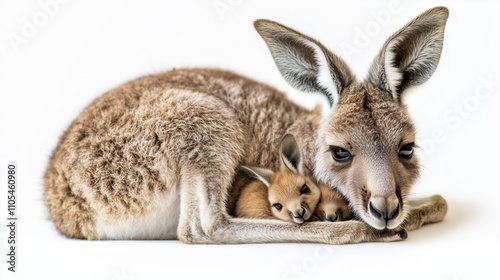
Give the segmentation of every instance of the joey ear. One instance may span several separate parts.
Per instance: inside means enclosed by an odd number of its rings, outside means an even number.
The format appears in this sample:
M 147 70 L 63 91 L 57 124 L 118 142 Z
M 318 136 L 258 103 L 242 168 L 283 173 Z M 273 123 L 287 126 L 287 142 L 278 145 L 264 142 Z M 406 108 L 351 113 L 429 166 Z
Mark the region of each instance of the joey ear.
M 278 68 L 282 75 L 289 84 L 300 91 L 311 92 L 319 92 L 327 96 L 331 105 L 335 104 L 338 100 L 341 93 L 354 80 L 354 76 L 349 68 L 344 61 L 332 53 L 320 43 L 313 39 L 292 29 L 278 23 L 268 20 L 261 19 L 254 22 L 254 27 L 266 43 Z
M 274 174 L 271 170 L 262 168 L 254 167 L 249 167 L 241 165 L 240 167 L 240 171 L 242 171 L 252 178 L 258 179 L 258 180 L 262 182 L 263 182 L 268 188 L 270 183 L 272 175 Z
M 293 135 L 291 134 L 286 134 L 281 141 L 280 146 L 280 153 L 279 153 L 282 164 L 293 172 L 303 174 L 303 169 L 302 160 L 299 148 Z
M 422 84 L 428 80 L 434 72 L 439 62 L 443 43 L 445 26 L 449 13 L 447 7 L 435 7 L 423 13 L 415 18 L 389 38 L 385 43 L 383 47 L 371 66 L 368 78 L 371 83 L 377 88 L 390 94 L 396 102 L 400 102 L 401 96 L 404 90 Z

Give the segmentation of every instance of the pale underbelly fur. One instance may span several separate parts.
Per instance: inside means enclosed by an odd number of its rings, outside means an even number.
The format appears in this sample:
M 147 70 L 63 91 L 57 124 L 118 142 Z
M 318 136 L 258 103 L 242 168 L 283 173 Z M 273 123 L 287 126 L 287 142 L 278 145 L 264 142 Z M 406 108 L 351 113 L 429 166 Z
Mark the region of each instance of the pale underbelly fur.
M 155 204 L 149 213 L 145 215 L 124 220 L 118 222 L 113 224 L 98 222 L 96 224 L 99 239 L 103 240 L 110 239 L 177 239 L 177 229 L 179 221 L 180 209 L 180 198 L 178 190 L 175 187 L 170 192 L 163 195 L 159 198 L 151 202 Z

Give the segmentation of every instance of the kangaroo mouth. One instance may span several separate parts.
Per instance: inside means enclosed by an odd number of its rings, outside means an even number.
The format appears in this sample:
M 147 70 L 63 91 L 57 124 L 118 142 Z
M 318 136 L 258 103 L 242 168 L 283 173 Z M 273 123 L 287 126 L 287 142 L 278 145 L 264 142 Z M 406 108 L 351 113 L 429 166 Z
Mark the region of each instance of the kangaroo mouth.
M 298 212 L 297 214 L 295 210 L 294 213 L 290 212 L 290 217 L 292 218 L 293 222 L 301 224 L 308 220 L 312 215 L 312 212 L 308 211 L 309 210 L 304 207 L 302 207 L 302 211 L 300 215 Z
M 373 193 L 363 185 L 360 198 L 359 196 L 357 201 L 361 202 L 361 209 L 355 209 L 355 212 L 359 212 L 359 218 L 372 227 L 379 230 L 394 229 L 398 227 L 403 222 L 404 218 L 403 210 L 405 209 L 399 186 L 398 188 L 397 186 L 395 195 L 397 199 L 397 203 L 394 203 L 390 206 L 386 206 L 387 198 L 381 205 L 382 207 L 373 203 Z
M 294 216 L 293 218 L 295 222 L 299 223 L 303 223 L 305 221 L 303 217 L 296 217 Z
M 293 222 L 298 223 L 300 224 L 305 222 L 309 219 L 311 215 L 310 215 L 306 213 L 302 216 L 292 216 Z

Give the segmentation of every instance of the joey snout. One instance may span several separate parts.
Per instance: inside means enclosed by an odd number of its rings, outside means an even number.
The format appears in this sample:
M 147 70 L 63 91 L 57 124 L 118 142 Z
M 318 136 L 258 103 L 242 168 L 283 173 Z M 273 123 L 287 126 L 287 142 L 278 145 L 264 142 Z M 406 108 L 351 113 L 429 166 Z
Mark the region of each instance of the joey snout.
M 335 222 L 338 218 L 337 214 L 333 213 L 328 213 L 327 215 L 326 213 L 325 219 L 326 221 Z
M 339 216 L 337 213 L 339 207 L 331 203 L 320 203 L 317 208 L 316 213 L 316 215 L 321 219 L 319 220 L 325 221 L 334 222 L 338 220 Z
M 291 214 L 295 223 L 302 223 L 307 219 L 303 216 L 307 213 L 306 212 L 305 208 L 301 207 L 299 208 L 294 210 Z
M 293 222 L 298 223 L 302 223 L 309 219 L 311 217 L 312 213 L 310 209 L 306 203 L 300 201 L 296 201 L 292 203 L 290 203 L 289 211 L 289 215 L 291 216 Z

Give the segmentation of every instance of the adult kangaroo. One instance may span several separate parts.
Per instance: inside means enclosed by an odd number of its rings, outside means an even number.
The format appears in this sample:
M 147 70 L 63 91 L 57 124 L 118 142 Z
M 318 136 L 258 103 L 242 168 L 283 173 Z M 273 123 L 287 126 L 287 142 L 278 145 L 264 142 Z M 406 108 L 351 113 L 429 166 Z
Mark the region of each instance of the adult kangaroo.
M 419 166 L 414 153 L 415 129 L 402 101 L 406 90 L 426 82 L 436 69 L 440 57 L 448 11 L 446 7 L 436 7 L 421 14 L 389 38 L 374 61 L 366 80 L 358 82 L 346 63 L 316 40 L 278 23 L 268 20 L 256 20 L 254 26 L 266 43 L 283 77 L 296 89 L 306 92 L 321 92 L 329 98 L 331 109 L 326 115 L 318 105 L 314 110 L 308 110 L 287 99 L 285 94 L 269 86 L 231 72 L 214 69 L 181 69 L 139 78 L 106 93 L 97 99 L 84 110 L 63 134 L 50 160 L 45 176 L 45 202 L 58 229 L 68 237 L 90 239 L 179 239 L 186 243 L 314 242 L 335 244 L 397 240 L 400 225 L 412 231 L 426 223 L 442 221 L 447 210 L 446 201 L 439 195 L 412 201 L 407 196 L 419 173 Z M 297 224 L 274 220 L 256 220 L 232 217 L 226 210 L 234 177 L 240 165 L 255 166 L 277 170 L 280 164 L 277 148 L 282 137 L 288 133 L 295 135 L 302 154 L 304 174 L 341 191 L 348 200 L 358 219 L 339 223 L 315 222 Z

